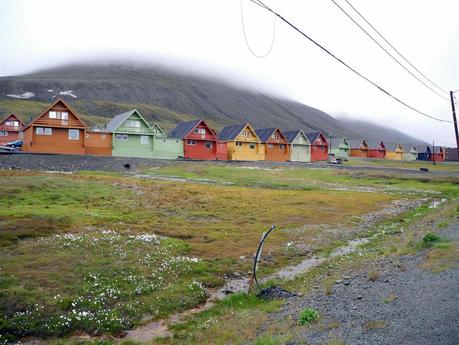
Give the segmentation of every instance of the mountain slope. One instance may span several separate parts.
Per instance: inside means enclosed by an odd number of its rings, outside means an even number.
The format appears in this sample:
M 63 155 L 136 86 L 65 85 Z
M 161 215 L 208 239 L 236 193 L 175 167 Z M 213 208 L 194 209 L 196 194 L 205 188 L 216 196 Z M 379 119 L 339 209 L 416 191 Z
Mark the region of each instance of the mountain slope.
M 170 129 L 178 122 L 195 118 L 206 118 L 215 128 L 249 121 L 256 127 L 278 126 L 282 129 L 293 129 L 300 128 L 306 131 L 321 131 L 328 135 L 357 138 L 362 135 L 322 111 L 297 102 L 240 88 L 208 78 L 171 70 L 163 67 L 127 64 L 81 64 L 46 70 L 26 75 L 0 78 L 0 111 L 3 115 L 16 109 L 27 121 L 30 116 L 36 115 L 37 102 L 45 104 L 59 97 L 66 99 L 91 123 L 100 122 L 101 118 L 110 118 L 117 114 L 136 107 L 149 121 L 157 122 L 166 129 Z

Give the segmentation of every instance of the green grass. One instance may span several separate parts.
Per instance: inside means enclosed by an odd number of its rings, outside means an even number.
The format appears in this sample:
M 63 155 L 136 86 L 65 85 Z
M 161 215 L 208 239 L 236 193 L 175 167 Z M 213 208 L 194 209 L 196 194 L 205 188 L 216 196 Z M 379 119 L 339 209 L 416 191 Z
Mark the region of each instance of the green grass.
M 362 166 L 375 167 L 394 168 L 405 169 L 418 170 L 421 168 L 427 168 L 433 171 L 444 171 L 459 172 L 459 164 L 455 162 L 436 162 L 435 166 L 432 162 L 424 161 L 401 161 L 382 159 L 365 159 L 351 158 L 344 164 L 350 166 Z

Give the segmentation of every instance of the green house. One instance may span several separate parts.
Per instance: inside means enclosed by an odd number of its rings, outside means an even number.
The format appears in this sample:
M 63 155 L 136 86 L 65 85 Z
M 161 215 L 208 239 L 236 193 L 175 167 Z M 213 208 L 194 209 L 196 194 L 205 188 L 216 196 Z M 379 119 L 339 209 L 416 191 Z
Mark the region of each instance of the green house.
M 346 158 L 350 156 L 350 146 L 348 140 L 345 138 L 339 138 L 331 137 L 330 140 L 331 153 L 338 157 Z
M 175 159 L 180 156 L 183 156 L 183 143 L 179 140 L 175 140 L 167 137 L 166 133 L 156 124 L 151 127 L 137 110 L 132 110 L 116 116 L 106 125 L 106 130 L 112 134 L 112 156 L 150 158 L 171 159 Z
M 405 161 L 413 161 L 417 160 L 418 153 L 417 149 L 415 145 L 411 145 L 411 147 L 409 151 L 404 153 L 403 157 Z
M 311 146 L 310 142 L 307 137 L 302 130 L 293 130 L 291 131 L 283 131 L 284 134 L 290 146 L 290 161 L 307 162 L 311 162 Z

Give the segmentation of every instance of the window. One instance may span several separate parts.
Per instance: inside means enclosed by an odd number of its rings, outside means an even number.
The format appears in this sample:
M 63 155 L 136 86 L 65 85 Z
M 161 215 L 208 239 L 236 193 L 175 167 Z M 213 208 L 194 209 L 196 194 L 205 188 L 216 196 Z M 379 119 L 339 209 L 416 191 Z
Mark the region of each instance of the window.
M 268 148 L 273 148 L 274 147 L 273 144 L 268 144 Z
M 250 132 L 248 131 L 244 131 L 243 134 L 245 137 L 250 137 Z
M 52 128 L 48 128 L 36 127 L 36 134 L 39 135 L 52 135 Z
M 194 129 L 194 133 L 197 134 L 205 135 L 206 134 L 206 130 L 205 128 L 201 128 L 197 127 Z
M 6 131 L 0 131 L 0 136 L 8 136 L 8 132 Z
M 68 121 L 68 112 L 50 111 L 49 114 L 49 118 L 52 119 L 60 119 L 64 121 Z
M 79 130 L 77 129 L 69 129 L 68 132 L 68 139 L 71 140 L 79 140 Z
M 144 135 L 140 136 L 140 143 L 143 145 L 148 145 L 149 143 L 149 136 L 142 136 Z
M 187 141 L 187 145 L 196 145 L 196 141 L 192 139 L 188 139 Z
M 115 139 L 118 141 L 127 141 L 128 139 L 128 135 L 126 134 L 116 134 Z
M 256 146 L 255 144 L 250 144 L 249 146 L 250 150 L 254 150 Z
M 141 121 L 135 120 L 127 120 L 126 123 L 126 127 L 131 128 L 139 128 L 141 127 L 140 122 Z
M 19 127 L 19 121 L 15 121 L 11 120 L 10 121 L 6 121 L 5 125 L 8 126 L 15 127 Z
M 242 142 L 236 142 L 236 146 L 242 147 Z
M 67 121 L 68 119 L 68 112 L 61 112 L 61 119 Z
M 104 139 L 106 138 L 106 135 L 105 134 L 101 134 L 101 138 Z
M 206 141 L 205 144 L 206 149 L 212 149 L 213 144 L 211 143 L 213 142 Z
M 292 146 L 293 148 L 297 148 L 295 147 L 298 145 L 294 144 Z
M 272 138 L 277 139 L 279 139 L 279 135 L 276 133 L 275 132 L 272 136 Z
M 282 150 L 286 147 L 285 146 L 284 144 L 280 144 L 279 147 L 280 150 Z
M 57 119 L 57 112 L 55 111 L 50 111 L 49 114 L 49 118 L 52 119 Z

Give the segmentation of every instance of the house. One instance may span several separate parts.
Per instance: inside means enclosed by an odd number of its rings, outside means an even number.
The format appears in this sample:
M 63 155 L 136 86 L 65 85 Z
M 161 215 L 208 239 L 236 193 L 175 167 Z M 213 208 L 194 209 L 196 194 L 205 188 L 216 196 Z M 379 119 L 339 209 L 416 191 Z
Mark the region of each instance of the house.
M 249 123 L 237 125 L 224 127 L 218 134 L 218 150 L 217 148 L 218 159 L 222 159 L 242 161 L 257 161 L 265 159 L 265 149 L 255 131 Z
M 445 151 L 445 161 L 459 161 L 458 151 L 457 148 L 446 148 Z
M 418 160 L 423 161 L 431 161 L 432 159 L 432 153 L 429 145 L 425 146 L 417 146 L 418 158 Z
M 257 135 L 264 147 L 265 153 L 265 160 L 270 161 L 285 162 L 290 160 L 290 150 L 287 138 L 284 135 L 279 128 L 265 128 L 261 129 L 256 129 L 255 131 Z
M 350 157 L 368 158 L 368 152 L 369 148 L 367 143 L 365 139 L 351 139 L 350 141 L 349 139 L 350 151 Z
M 16 140 L 21 139 L 21 132 L 24 127 L 24 123 L 16 114 L 11 114 L 4 119 L 4 120 L 0 122 L 0 146 L 5 144 Z
M 283 132 L 290 146 L 290 161 L 307 162 L 311 162 L 310 142 L 307 137 L 302 130 L 293 130 L 289 131 L 285 131 Z
M 433 159 L 438 162 L 444 161 L 445 159 L 445 149 L 442 147 L 436 147 L 435 152 L 433 156 Z
M 180 140 L 167 138 L 166 134 L 157 124 L 149 125 L 140 113 L 136 110 L 132 110 L 115 116 L 107 125 L 105 130 L 112 134 L 112 156 L 148 158 L 155 158 L 174 159 L 182 155 L 183 149 L 183 145 Z
M 311 145 L 311 161 L 327 161 L 328 159 L 328 143 L 324 135 L 320 132 L 314 132 L 310 133 L 306 133 L 306 135 Z
M 28 124 L 23 128 L 23 139 L 24 141 L 22 150 L 25 152 L 63 154 L 85 154 L 85 143 L 86 125 L 80 118 L 74 110 L 70 108 L 64 100 L 58 99 L 47 108 Z
M 173 138 L 176 140 L 183 140 L 183 156 L 185 159 L 208 160 L 217 160 L 217 133 L 210 127 L 206 123 L 203 119 L 196 120 L 180 123 L 169 133 L 169 138 Z
M 403 160 L 404 158 L 404 151 L 402 145 L 399 143 L 388 143 L 387 145 L 386 158 L 392 160 Z
M 367 142 L 368 146 L 368 158 L 375 158 L 384 159 L 386 156 L 386 149 L 385 145 L 382 141 L 374 142 L 369 141 Z
M 413 161 L 417 160 L 418 154 L 417 149 L 415 145 L 411 145 L 410 150 L 404 152 L 404 160 L 407 161 Z
M 86 136 L 85 153 L 91 155 L 97 155 L 112 156 L 112 133 L 107 130 L 105 125 L 98 125 L 93 128 L 86 131 Z
M 330 141 L 331 153 L 338 157 L 342 158 L 346 158 L 350 156 L 350 146 L 347 138 L 340 138 L 330 137 Z

